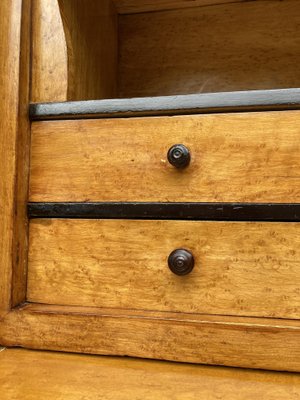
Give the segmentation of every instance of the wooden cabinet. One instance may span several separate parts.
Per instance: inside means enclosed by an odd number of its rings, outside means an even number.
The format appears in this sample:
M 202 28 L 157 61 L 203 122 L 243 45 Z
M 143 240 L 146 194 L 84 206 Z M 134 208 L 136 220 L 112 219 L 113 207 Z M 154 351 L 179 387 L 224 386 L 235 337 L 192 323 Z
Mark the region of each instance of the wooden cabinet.
M 300 371 L 300 155 L 300 81 L 298 71 L 298 18 L 300 6 L 297 1 L 200 1 L 68 0 L 52 1 L 23 1 L 23 13 L 14 5 L 20 28 L 22 17 L 32 29 L 31 85 L 29 102 L 28 62 L 25 77 L 17 70 L 23 92 L 6 84 L 6 95 L 14 106 L 8 111 L 16 123 L 12 136 L 6 135 L 5 169 L 6 185 L 0 201 L 9 200 L 1 233 L 6 236 L 1 296 L 0 345 L 139 357 L 255 368 Z M 29 54 L 29 41 L 23 23 L 22 44 L 16 42 L 17 51 L 11 56 Z

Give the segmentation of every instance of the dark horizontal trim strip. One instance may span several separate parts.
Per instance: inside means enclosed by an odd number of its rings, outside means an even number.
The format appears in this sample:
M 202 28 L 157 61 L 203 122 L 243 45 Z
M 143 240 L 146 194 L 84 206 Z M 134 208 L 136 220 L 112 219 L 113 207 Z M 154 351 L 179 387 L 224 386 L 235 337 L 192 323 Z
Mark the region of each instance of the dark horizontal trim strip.
M 209 93 L 173 96 L 151 97 L 140 98 L 75 101 L 56 103 L 35 103 L 30 105 L 30 116 L 31 120 L 94 118 L 125 117 L 155 115 L 165 115 L 220 112 L 255 111 L 272 110 L 295 109 L 300 109 L 300 89 L 278 89 L 276 90 L 259 90 L 213 93 Z
M 104 219 L 153 219 L 196 220 L 265 221 L 300 222 L 300 204 L 261 204 L 239 203 L 128 203 L 113 203 L 28 203 L 28 214 L 30 218 L 80 218 L 93 219 L 97 218 Z

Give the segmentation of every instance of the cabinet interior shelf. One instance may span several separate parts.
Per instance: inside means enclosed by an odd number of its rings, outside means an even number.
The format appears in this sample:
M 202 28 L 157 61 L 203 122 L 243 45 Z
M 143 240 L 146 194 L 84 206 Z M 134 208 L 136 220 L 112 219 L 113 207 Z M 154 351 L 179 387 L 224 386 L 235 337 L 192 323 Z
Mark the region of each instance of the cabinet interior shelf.
M 83 107 L 100 108 L 99 115 L 106 108 L 118 109 L 111 114 L 131 112 L 131 107 L 136 113 L 140 107 L 143 112 L 179 110 L 213 108 L 218 101 L 217 108 L 227 107 L 227 97 L 231 107 L 236 107 L 233 94 L 222 94 L 228 92 L 272 90 L 300 87 L 299 65 L 300 61 L 299 42 L 299 24 L 300 2 L 296 0 L 258 0 L 254 1 L 230 0 L 57 0 L 50 1 L 42 0 L 33 4 L 33 26 L 31 103 L 39 103 L 115 99 L 104 103 L 84 103 Z M 251 104 L 254 95 L 259 97 L 256 106 L 261 104 L 274 106 L 273 97 L 277 102 L 277 92 L 272 92 L 272 99 L 264 98 L 264 93 L 248 94 Z M 78 109 L 78 104 L 66 105 L 69 114 Z M 38 110 L 45 110 L 45 106 L 33 107 L 32 116 L 38 115 Z M 134 98 L 147 98 L 147 107 L 142 103 L 146 100 Z M 192 93 L 201 95 L 193 98 Z

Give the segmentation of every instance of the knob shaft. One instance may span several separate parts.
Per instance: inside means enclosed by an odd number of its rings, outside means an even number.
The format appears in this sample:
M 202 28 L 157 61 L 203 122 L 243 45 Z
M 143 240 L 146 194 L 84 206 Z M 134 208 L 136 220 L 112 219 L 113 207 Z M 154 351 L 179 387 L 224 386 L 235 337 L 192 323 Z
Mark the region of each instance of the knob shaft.
M 185 145 L 181 144 L 176 144 L 171 147 L 168 151 L 167 157 L 170 164 L 179 169 L 187 167 L 189 165 L 191 157 L 190 156 L 190 152 L 188 148 Z
M 193 269 L 194 265 L 194 258 L 191 252 L 185 249 L 177 249 L 172 252 L 171 253 L 168 258 L 168 265 L 171 271 L 175 274 L 180 276 L 189 274 Z

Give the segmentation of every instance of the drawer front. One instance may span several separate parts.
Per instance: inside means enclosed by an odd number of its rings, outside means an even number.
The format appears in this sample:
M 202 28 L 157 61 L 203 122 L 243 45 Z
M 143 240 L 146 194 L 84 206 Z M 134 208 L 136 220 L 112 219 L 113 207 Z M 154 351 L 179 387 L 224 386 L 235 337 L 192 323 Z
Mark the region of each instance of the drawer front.
M 31 221 L 28 278 L 28 301 L 51 304 L 74 305 L 177 312 L 287 318 L 300 318 L 300 225 L 295 223 L 216 222 L 188 221 L 96 220 L 36 219 Z M 177 248 L 187 249 L 193 254 L 195 262 L 192 272 L 184 276 L 178 276 L 169 269 L 167 260 L 170 253 Z
M 32 134 L 30 188 L 30 201 L 62 201 L 106 201 L 231 202 L 300 202 L 300 111 L 287 111 L 285 112 L 274 112 L 168 117 L 162 117 L 98 120 L 48 121 L 33 123 Z M 175 144 L 183 144 L 190 150 L 191 160 L 189 166 L 178 169 L 169 163 L 167 157 L 168 150 Z

